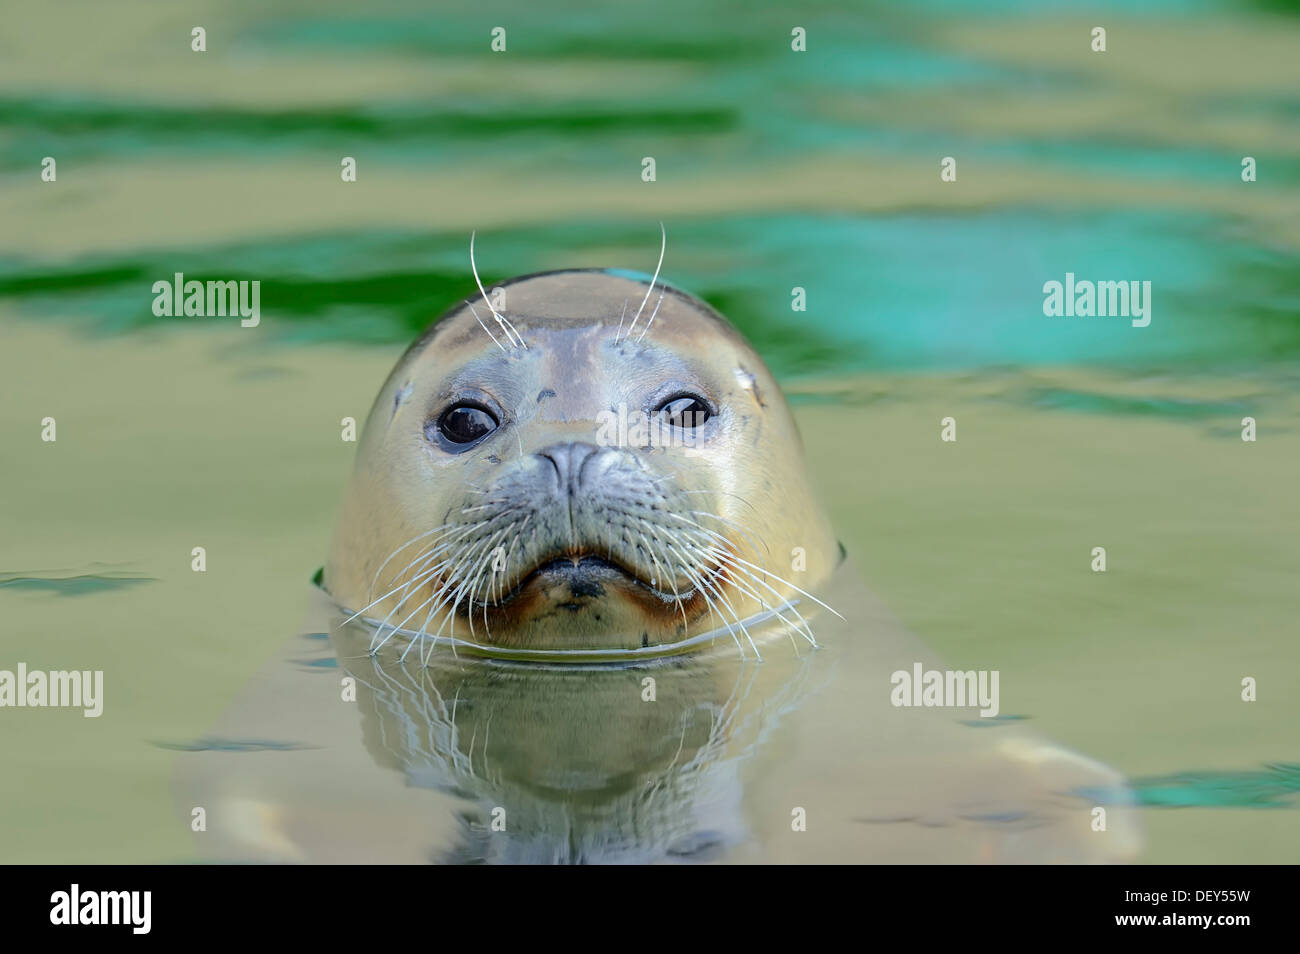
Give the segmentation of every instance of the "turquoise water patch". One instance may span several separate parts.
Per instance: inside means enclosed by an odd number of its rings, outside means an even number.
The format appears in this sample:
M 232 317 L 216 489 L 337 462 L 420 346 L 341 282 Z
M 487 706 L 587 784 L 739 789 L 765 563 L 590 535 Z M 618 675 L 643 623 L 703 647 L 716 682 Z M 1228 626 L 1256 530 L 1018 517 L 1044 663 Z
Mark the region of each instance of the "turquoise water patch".
M 1128 780 L 1122 803 L 1165 808 L 1281 808 L 1294 807 L 1300 790 L 1300 763 L 1270 763 L 1260 770 L 1228 771 L 1190 771 L 1157 776 L 1137 777 Z M 1085 789 L 1076 793 L 1106 805 L 1115 801 L 1113 793 L 1102 790 Z
M 434 61 L 465 74 L 356 104 L 344 88 L 338 101 L 304 105 L 268 89 L 255 105 L 170 103 L 147 91 L 98 97 L 57 93 L 0 98 L 0 168 L 28 169 L 34 141 L 61 161 L 87 166 L 95 159 L 157 156 L 226 158 L 295 154 L 309 162 L 320 152 L 347 154 L 364 142 L 367 162 L 409 162 L 430 173 L 451 164 L 505 164 L 523 157 L 538 168 L 553 162 L 603 171 L 641 153 L 648 132 L 677 171 L 693 174 L 718 163 L 742 170 L 764 160 L 831 154 L 870 161 L 872 152 L 893 152 L 907 158 L 961 155 L 964 162 L 1019 160 L 1132 177 L 1211 183 L 1235 175 L 1236 152 L 1202 142 L 1167 144 L 1131 129 L 1111 133 L 1088 125 L 1037 135 L 1023 130 L 955 129 L 941 109 L 930 122 L 922 109 L 885 117 L 856 108 L 893 93 L 945 97 L 957 90 L 986 99 L 1078 93 L 1088 87 L 1105 96 L 1107 80 L 1064 67 L 1005 63 L 991 52 L 959 49 L 939 37 L 955 21 L 1021 13 L 1019 2 L 878 5 L 865 16 L 845 18 L 839 10 L 800 10 L 797 20 L 807 30 L 808 54 L 790 50 L 791 13 L 737 2 L 703 7 L 682 1 L 652 9 L 524 8 L 511 11 L 502 63 L 511 69 L 607 69 L 611 82 L 564 82 L 529 105 L 479 74 L 490 31 L 478 13 L 441 9 L 436 20 L 415 4 L 396 4 L 379 11 L 317 5 L 298 14 L 246 12 L 244 22 L 227 24 L 227 40 L 206 55 L 231 70 L 248 63 L 223 59 L 234 48 L 252 62 L 300 63 L 334 57 L 345 71 L 374 57 L 417 70 Z M 1285 128 L 1300 107 L 1300 95 L 1223 94 L 1197 107 L 1239 120 L 1258 112 L 1259 122 Z M 1269 155 L 1270 180 L 1300 180 L 1300 157 Z M 1033 5 L 1036 15 L 1068 14 L 1068 5 Z M 1214 7 L 1171 3 L 1189 14 Z
M 1263 770 L 1230 772 L 1226 771 L 1188 772 L 1134 779 L 1129 782 L 1139 804 L 1157 807 L 1236 807 L 1275 808 L 1294 807 L 1300 790 L 1300 764 L 1290 763 L 1268 764 Z
M 1287 253 L 1242 243 L 1223 244 L 1223 224 L 1208 216 L 1108 212 L 1084 216 L 1020 210 L 973 215 L 817 216 L 749 216 L 667 222 L 668 244 L 661 279 L 701 296 L 739 326 L 780 375 L 1059 364 L 1241 368 L 1300 356 L 1300 273 Z M 186 280 L 261 280 L 262 332 L 282 341 L 407 343 L 456 301 L 475 294 L 465 233 L 362 232 L 281 237 L 221 246 L 135 251 L 56 264 L 12 258 L 0 261 L 0 298 L 27 316 L 76 315 L 91 330 L 110 333 L 165 324 L 198 327 L 230 319 L 158 318 L 152 314 L 152 283 L 182 271 Z M 506 229 L 479 234 L 478 257 L 484 283 L 554 267 L 567 250 L 576 266 L 604 265 L 634 272 L 652 271 L 658 256 L 657 224 L 582 220 L 549 226 Z M 1068 272 L 1079 281 L 1151 281 L 1149 327 L 1133 327 L 1129 318 L 1046 317 L 1043 283 L 1065 280 Z M 807 311 L 792 311 L 793 288 L 805 288 Z M 642 262 L 626 262 L 628 248 L 643 248 Z

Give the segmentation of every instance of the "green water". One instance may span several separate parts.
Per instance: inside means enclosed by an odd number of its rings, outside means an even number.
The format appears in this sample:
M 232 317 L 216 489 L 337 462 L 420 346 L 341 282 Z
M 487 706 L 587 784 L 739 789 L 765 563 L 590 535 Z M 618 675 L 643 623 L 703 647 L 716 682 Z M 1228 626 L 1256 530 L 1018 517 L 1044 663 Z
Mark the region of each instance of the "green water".
M 342 416 L 362 417 L 393 360 L 434 315 L 472 289 L 466 246 L 474 228 L 483 280 L 572 265 L 652 270 L 661 219 L 669 235 L 663 275 L 726 312 L 781 376 L 798 413 L 813 471 L 863 579 L 917 637 L 957 667 L 1001 670 L 1004 713 L 1126 774 L 1142 806 L 1143 861 L 1297 861 L 1297 614 L 1300 333 L 1300 21 L 1282 5 L 1157 3 L 1134 18 L 1121 3 L 1080 15 L 1050 5 L 864 4 L 855 12 L 687 4 L 556 13 L 501 6 L 484 14 L 410 4 L 277 3 L 266 9 L 83 3 L 29 6 L 8 15 L 0 44 L 0 610 L 0 667 L 104 669 L 106 711 L 0 710 L 0 860 L 147 861 L 201 857 L 172 801 L 176 753 L 202 746 L 238 691 L 305 623 L 303 584 L 324 556 L 354 446 L 338 439 Z M 150 286 L 173 275 L 262 281 L 262 322 L 154 318 Z M 1153 323 L 1043 317 L 1041 285 L 1065 275 L 1153 282 Z M 1110 51 L 1087 51 L 1092 18 L 1108 26 Z M 808 53 L 789 51 L 791 17 L 809 30 Z M 508 52 L 487 53 L 489 27 L 507 26 Z M 207 26 L 209 52 L 189 52 L 189 29 Z M 939 182 L 940 157 L 958 157 L 958 181 Z M 939 420 L 957 417 L 958 443 L 938 441 Z M 340 157 L 358 158 L 358 182 L 340 182 Z M 1089 571 L 1091 547 L 1107 547 L 1107 573 Z M 1258 182 L 1240 181 L 1241 156 L 1258 159 Z M 1240 441 L 1242 417 L 1258 419 L 1259 441 Z M 1259 679 L 1258 702 L 1239 701 L 1245 676 Z M 208 549 L 207 573 L 190 571 L 192 547 Z M 57 158 L 57 182 L 40 181 L 41 157 Z M 791 312 L 791 287 L 807 288 L 808 311 Z M 57 418 L 58 441 L 39 440 L 43 417 Z M 640 180 L 645 155 L 657 158 L 658 182 Z

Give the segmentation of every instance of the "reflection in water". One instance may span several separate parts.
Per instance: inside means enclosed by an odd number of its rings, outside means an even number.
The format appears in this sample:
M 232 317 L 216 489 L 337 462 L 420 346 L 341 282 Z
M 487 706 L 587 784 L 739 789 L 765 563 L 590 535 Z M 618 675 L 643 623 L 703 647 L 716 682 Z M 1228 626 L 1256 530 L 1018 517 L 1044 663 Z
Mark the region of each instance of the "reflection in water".
M 747 837 L 736 765 L 758 741 L 760 727 L 771 727 L 797 700 L 804 662 L 782 667 L 780 684 L 755 692 L 759 666 L 728 655 L 632 667 L 557 667 L 444 658 L 425 668 L 399 666 L 395 653 L 346 661 L 346 672 L 356 676 L 365 747 L 380 765 L 400 771 L 411 785 L 455 793 L 469 803 L 458 815 L 462 837 L 436 860 L 457 862 L 602 863 L 709 857 Z
M 766 660 L 742 659 L 728 640 L 700 653 L 631 665 L 559 665 L 492 660 L 437 650 L 424 667 L 392 640 L 372 658 L 370 627 L 346 619 L 319 591 L 307 640 L 297 636 L 239 700 L 209 739 L 291 739 L 280 751 L 200 745 L 179 754 L 181 814 L 203 806 L 209 827 L 197 836 L 201 856 L 245 860 L 494 863 L 634 863 L 696 861 L 1106 861 L 1132 858 L 1138 843 L 1129 794 L 1113 771 L 1037 737 L 1019 718 L 970 727 L 974 709 L 896 708 L 889 703 L 892 671 L 937 660 L 889 618 L 845 563 L 825 595 L 855 621 L 836 628 L 834 616 L 814 621 L 823 647 L 802 653 L 777 619 L 751 630 Z M 1091 826 L 1098 805 L 1109 813 L 1105 832 Z

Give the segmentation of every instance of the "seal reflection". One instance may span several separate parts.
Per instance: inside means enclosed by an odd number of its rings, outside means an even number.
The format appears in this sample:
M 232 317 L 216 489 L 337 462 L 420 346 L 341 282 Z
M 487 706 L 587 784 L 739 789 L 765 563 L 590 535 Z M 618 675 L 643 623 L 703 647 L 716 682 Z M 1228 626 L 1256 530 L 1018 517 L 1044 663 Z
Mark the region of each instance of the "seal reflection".
M 758 727 L 770 726 L 797 704 L 806 671 L 804 658 L 763 666 L 726 653 L 630 665 L 561 666 L 497 661 L 440 653 L 427 665 L 399 663 L 400 647 L 365 656 L 369 631 L 353 623 L 335 632 L 335 646 L 342 670 L 356 678 L 364 746 L 379 765 L 402 773 L 408 785 L 441 790 L 464 800 L 458 844 L 437 850 L 430 861 L 457 863 L 644 863 L 658 861 L 711 860 L 749 838 L 737 765 L 758 743 Z

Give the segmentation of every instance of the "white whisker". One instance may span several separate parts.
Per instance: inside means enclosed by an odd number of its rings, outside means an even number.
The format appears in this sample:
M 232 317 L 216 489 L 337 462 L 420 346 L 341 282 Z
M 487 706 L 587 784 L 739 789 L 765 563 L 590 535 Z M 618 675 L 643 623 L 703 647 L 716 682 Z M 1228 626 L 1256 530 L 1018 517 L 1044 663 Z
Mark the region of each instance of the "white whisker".
M 512 345 L 517 345 L 527 349 L 527 345 L 512 324 L 501 314 L 497 311 L 488 296 L 479 276 L 476 265 L 474 249 L 475 245 L 476 231 L 471 233 L 470 252 L 471 267 L 476 284 L 484 301 Z
M 661 253 L 652 280 L 642 301 L 628 329 L 627 334 L 629 339 L 636 326 L 640 315 L 653 291 L 657 278 L 662 266 L 666 249 L 666 231 L 661 221 Z

